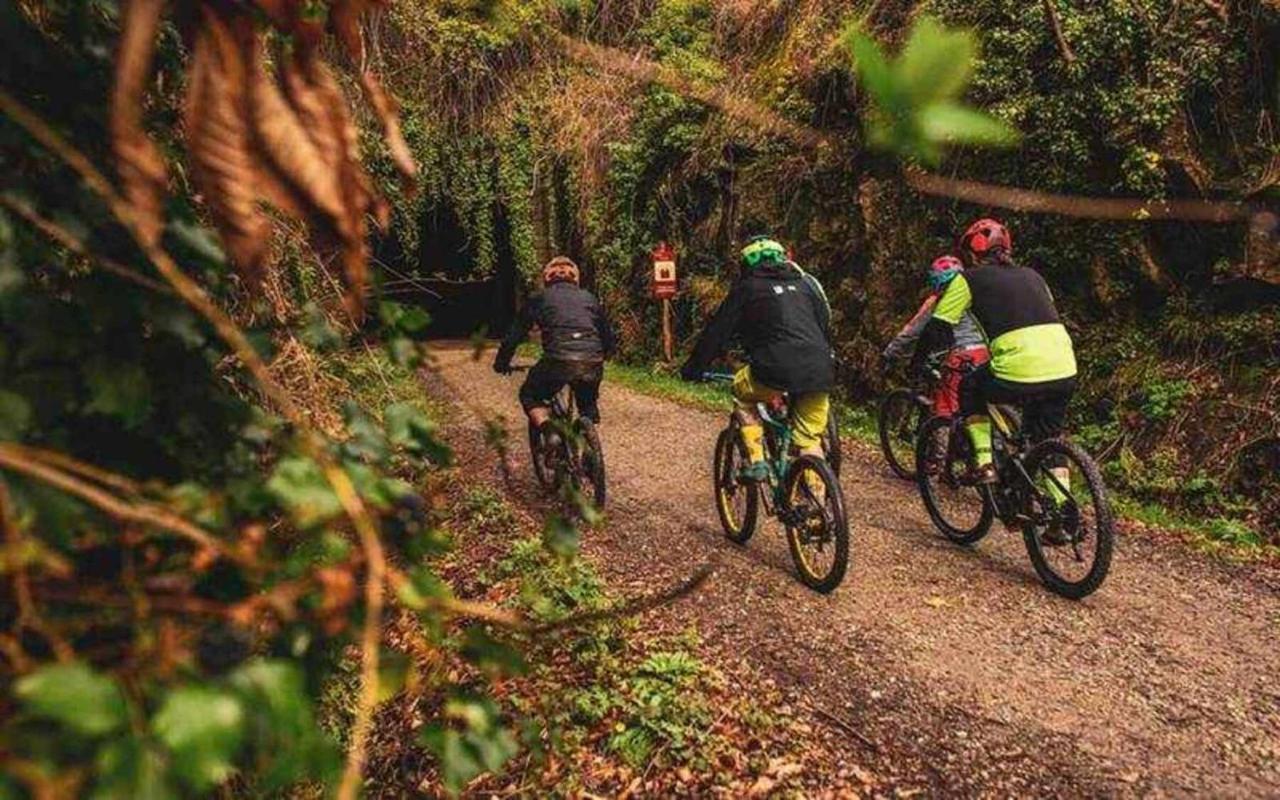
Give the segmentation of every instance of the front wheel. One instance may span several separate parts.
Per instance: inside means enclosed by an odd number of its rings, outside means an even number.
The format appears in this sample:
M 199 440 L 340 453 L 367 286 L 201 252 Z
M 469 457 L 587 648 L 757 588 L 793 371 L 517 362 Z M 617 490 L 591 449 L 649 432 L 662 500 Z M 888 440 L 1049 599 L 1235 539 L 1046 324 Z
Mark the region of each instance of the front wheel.
M 826 429 L 821 442 L 823 453 L 833 472 L 839 477 L 841 471 L 842 457 L 841 441 L 835 407 L 831 406 L 828 412 Z
M 962 427 L 946 417 L 933 417 L 922 426 L 915 446 L 916 480 L 922 500 L 931 519 L 942 534 L 952 542 L 963 545 L 970 545 L 982 539 L 990 530 L 994 515 L 994 506 L 988 486 L 971 484 L 967 479 L 971 460 L 972 447 Z
M 830 593 L 841 583 L 846 573 L 849 559 L 850 539 L 843 495 L 835 474 L 827 462 L 811 455 L 802 455 L 792 462 L 785 480 L 785 508 L 782 515 L 785 522 L 789 547 L 801 581 L 810 588 L 821 593 Z
M 590 419 L 580 418 L 578 422 L 579 435 L 577 459 L 578 466 L 575 477 L 575 486 L 589 501 L 593 502 L 597 512 L 603 512 L 606 500 L 606 482 L 604 453 L 597 428 Z
M 759 506 L 758 487 L 753 483 L 739 481 L 738 471 L 749 462 L 745 447 L 741 440 L 738 427 L 731 424 L 720 433 L 716 444 L 713 463 L 714 498 L 718 515 L 726 537 L 738 544 L 745 544 L 754 534 L 758 516 Z
M 882 451 L 892 471 L 903 480 L 915 480 L 915 465 L 914 460 L 916 436 L 926 413 L 915 393 L 907 389 L 897 389 L 885 396 L 880 404 L 877 417 L 879 438 Z
M 1024 541 L 1035 571 L 1050 591 L 1071 599 L 1082 599 L 1097 590 L 1108 574 L 1112 557 L 1114 538 L 1113 520 L 1103 480 L 1095 462 L 1082 448 L 1069 440 L 1052 439 L 1037 444 L 1026 458 L 1026 471 L 1035 486 L 1029 515 L 1036 521 L 1023 526 Z

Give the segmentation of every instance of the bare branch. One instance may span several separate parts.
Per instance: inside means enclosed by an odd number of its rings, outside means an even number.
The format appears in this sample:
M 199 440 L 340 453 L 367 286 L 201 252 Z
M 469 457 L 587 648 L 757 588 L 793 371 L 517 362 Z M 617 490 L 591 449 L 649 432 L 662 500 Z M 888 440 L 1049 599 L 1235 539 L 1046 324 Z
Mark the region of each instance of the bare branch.
M 1245 221 L 1253 216 L 1255 210 L 1245 203 L 1232 201 L 1168 200 L 1144 200 L 1133 198 L 1104 198 L 1051 194 L 1030 190 L 950 178 L 917 170 L 906 170 L 905 177 L 907 184 L 924 194 L 951 198 L 978 204 L 1018 211 L 1052 213 L 1075 218 L 1103 219 L 1135 222 L 1142 221 L 1177 220 L 1210 223 L 1229 223 Z
M 53 241 L 76 254 L 94 261 L 105 271 L 156 292 L 169 295 L 174 294 L 165 284 L 143 275 L 109 258 L 91 252 L 83 242 L 73 236 L 69 231 L 44 217 L 28 205 L 8 194 L 0 194 L 0 204 L 11 210 Z
M 24 453 L 23 448 L 0 443 L 0 467 L 46 483 L 90 503 L 115 518 L 163 529 L 183 537 L 196 544 L 230 558 L 239 559 L 222 544 L 207 532 L 170 511 L 148 504 L 133 504 L 123 501 L 96 487 L 51 466 L 34 462 Z
M 1060 53 L 1065 62 L 1069 64 L 1076 62 L 1076 56 L 1063 35 L 1059 18 L 1053 0 L 1043 0 L 1043 6 L 1053 35 Z

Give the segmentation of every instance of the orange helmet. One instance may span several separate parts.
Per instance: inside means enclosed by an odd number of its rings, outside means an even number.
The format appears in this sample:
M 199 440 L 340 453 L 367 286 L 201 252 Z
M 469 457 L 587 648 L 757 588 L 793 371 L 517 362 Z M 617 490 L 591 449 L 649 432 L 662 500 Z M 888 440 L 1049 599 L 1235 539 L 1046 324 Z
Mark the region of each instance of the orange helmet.
M 580 271 L 575 262 L 566 256 L 555 256 L 542 268 L 542 278 L 544 285 L 549 285 L 554 282 L 561 281 L 570 281 L 577 285 L 580 280 Z

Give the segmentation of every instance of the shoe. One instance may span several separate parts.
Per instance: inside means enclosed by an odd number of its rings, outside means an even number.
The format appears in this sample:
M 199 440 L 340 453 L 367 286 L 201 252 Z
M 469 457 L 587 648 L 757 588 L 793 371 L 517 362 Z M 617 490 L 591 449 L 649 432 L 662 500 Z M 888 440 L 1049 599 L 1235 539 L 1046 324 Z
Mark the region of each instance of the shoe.
M 757 461 L 749 464 L 739 469 L 737 477 L 740 482 L 745 483 L 758 483 L 767 481 L 770 476 L 770 472 L 768 464 L 763 461 Z
M 992 463 L 970 468 L 966 474 L 964 483 L 976 485 L 981 484 L 990 485 L 998 482 L 998 476 L 996 468 Z

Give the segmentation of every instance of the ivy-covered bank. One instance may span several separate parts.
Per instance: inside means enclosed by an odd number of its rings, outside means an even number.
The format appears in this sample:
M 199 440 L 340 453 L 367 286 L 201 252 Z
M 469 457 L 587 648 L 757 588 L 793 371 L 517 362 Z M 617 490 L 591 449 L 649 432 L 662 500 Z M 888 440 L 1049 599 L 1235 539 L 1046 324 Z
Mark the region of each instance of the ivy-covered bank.
M 866 149 L 859 119 L 868 102 L 853 73 L 846 33 L 856 27 L 894 49 L 913 20 L 926 13 L 978 32 L 982 47 L 967 99 L 1021 131 L 1016 150 L 957 150 L 941 168 L 946 175 L 1059 193 L 1148 198 L 1275 198 L 1280 165 L 1275 129 L 1280 10 L 1267 2 L 1169 4 L 1160 0 L 1099 4 L 1053 3 L 1056 23 L 1039 3 L 980 0 L 871 3 L 731 4 L 700 0 L 662 0 L 649 4 L 563 2 L 551 19 L 526 9 L 444 19 L 410 3 L 393 12 L 394 45 L 424 55 L 401 73 L 406 127 L 425 174 L 423 194 L 397 210 L 396 236 L 409 263 L 422 245 L 422 219 L 446 210 L 465 232 L 462 264 L 478 275 L 514 267 L 525 279 L 554 250 L 578 257 L 620 327 L 627 360 L 653 360 L 659 339 L 656 308 L 646 297 L 647 253 L 660 238 L 674 243 L 680 255 L 682 294 L 676 302 L 677 334 L 686 344 L 728 282 L 735 242 L 754 231 L 773 230 L 826 284 L 837 307 L 842 377 L 850 398 L 867 399 L 897 378 L 883 372 L 877 353 L 919 300 L 921 267 L 949 246 L 957 229 L 989 208 L 917 195 L 904 185 L 896 164 Z M 1264 524 L 1280 490 L 1266 479 L 1279 460 L 1280 286 L 1274 244 L 1242 224 L 1116 223 L 1002 212 L 1013 229 L 1019 257 L 1049 277 L 1082 353 L 1085 386 L 1074 408 L 1074 430 L 1106 460 L 1109 478 L 1143 500 Z M 775 119 L 821 135 L 821 145 L 769 130 Z M 579 46 L 566 51 L 562 31 Z

